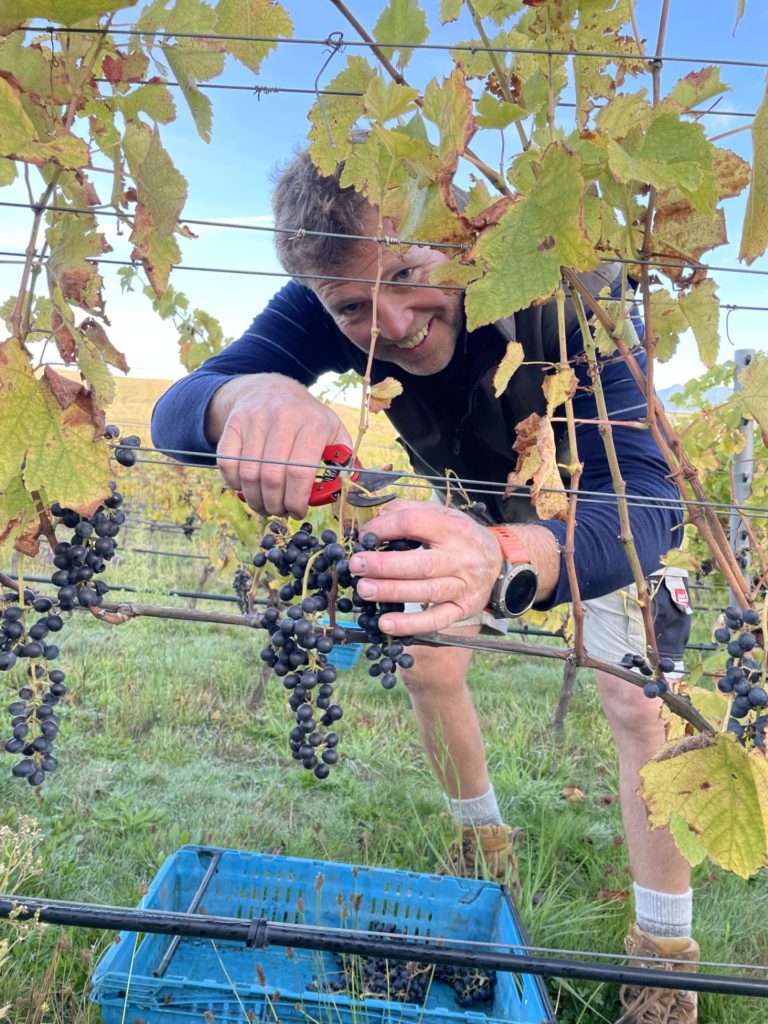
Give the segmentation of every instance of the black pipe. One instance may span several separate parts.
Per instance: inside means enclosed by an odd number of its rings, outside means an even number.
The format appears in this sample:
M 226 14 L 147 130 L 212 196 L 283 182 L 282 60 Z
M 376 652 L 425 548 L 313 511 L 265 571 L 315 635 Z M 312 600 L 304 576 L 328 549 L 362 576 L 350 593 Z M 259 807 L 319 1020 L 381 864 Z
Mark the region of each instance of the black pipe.
M 56 901 L 0 893 L 0 917 L 28 920 L 36 915 L 44 923 L 136 932 L 146 932 L 243 942 L 250 947 L 273 945 L 437 964 L 557 977 L 672 989 L 684 989 L 735 996 L 768 997 L 768 980 L 657 969 L 594 964 L 562 958 L 523 955 L 510 952 L 496 953 L 429 943 L 386 934 L 358 939 L 354 930 L 344 936 L 337 930 L 285 924 L 257 918 L 247 920 L 164 911 Z

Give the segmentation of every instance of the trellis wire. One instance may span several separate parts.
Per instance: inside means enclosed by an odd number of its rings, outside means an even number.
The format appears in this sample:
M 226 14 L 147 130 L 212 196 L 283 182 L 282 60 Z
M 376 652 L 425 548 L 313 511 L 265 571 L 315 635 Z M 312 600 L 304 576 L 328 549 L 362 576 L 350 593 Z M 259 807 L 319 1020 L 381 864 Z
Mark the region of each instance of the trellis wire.
M 329 46 L 329 38 L 302 38 L 279 36 L 261 36 L 234 34 L 180 32 L 176 31 L 105 28 L 100 26 L 88 27 L 83 26 L 58 28 L 48 21 L 44 26 L 26 25 L 16 28 L 16 32 L 36 31 L 50 34 L 58 32 L 167 39 L 171 38 L 279 44 Z M 376 40 L 374 44 L 382 48 L 456 52 L 518 54 L 538 56 L 577 57 L 648 64 L 651 68 L 660 61 L 656 56 L 635 53 L 571 50 L 547 48 L 489 46 L 481 44 L 449 44 L 404 42 Z M 662 62 L 700 64 L 718 64 L 722 66 L 748 67 L 761 69 L 768 68 L 768 62 L 664 55 Z M 370 49 L 370 42 L 343 38 L 343 47 Z
M 581 499 L 599 498 L 602 504 L 612 500 L 626 500 L 629 506 L 642 506 L 660 509 L 677 509 L 686 505 L 708 507 L 723 512 L 739 510 L 751 516 L 763 518 L 768 515 L 768 507 L 756 506 L 738 506 L 731 503 L 706 502 L 702 501 L 629 494 L 618 496 L 612 492 L 549 488 L 542 487 L 539 493 L 562 493 L 568 495 L 576 495 Z M 445 476 L 422 474 L 392 470 L 381 473 L 391 478 L 393 485 L 403 480 L 432 482 L 440 486 L 450 485 L 452 489 L 459 489 L 459 485 L 470 489 L 475 493 L 495 495 L 502 494 L 507 485 L 494 481 L 463 478 L 459 481 L 446 480 Z M 307 463 L 298 461 L 227 455 L 223 461 L 254 464 L 279 465 L 323 471 L 329 469 L 325 463 Z M 138 446 L 132 450 L 152 453 L 194 457 L 209 460 L 191 467 L 202 469 L 217 469 L 216 453 L 170 448 L 157 449 Z M 169 459 L 137 459 L 137 463 L 177 468 L 178 463 Z M 512 496 L 522 496 L 533 489 L 527 485 L 520 485 Z M 427 489 L 427 483 L 403 483 L 399 485 L 415 489 Z M 351 473 L 355 470 L 340 468 L 341 473 Z

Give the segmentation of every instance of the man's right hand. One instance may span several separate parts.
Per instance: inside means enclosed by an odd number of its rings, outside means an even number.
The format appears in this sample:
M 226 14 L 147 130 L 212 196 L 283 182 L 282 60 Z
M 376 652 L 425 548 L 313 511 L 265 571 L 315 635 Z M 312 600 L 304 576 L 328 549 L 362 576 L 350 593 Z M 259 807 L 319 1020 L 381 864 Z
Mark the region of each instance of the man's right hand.
M 217 462 L 228 486 L 243 493 L 249 506 L 262 515 L 288 515 L 302 519 L 307 513 L 310 491 L 326 445 L 340 443 L 352 446 L 350 435 L 335 412 L 312 396 L 302 384 L 278 374 L 256 374 L 232 379 L 215 393 L 206 412 L 206 433 L 212 442 L 217 442 Z

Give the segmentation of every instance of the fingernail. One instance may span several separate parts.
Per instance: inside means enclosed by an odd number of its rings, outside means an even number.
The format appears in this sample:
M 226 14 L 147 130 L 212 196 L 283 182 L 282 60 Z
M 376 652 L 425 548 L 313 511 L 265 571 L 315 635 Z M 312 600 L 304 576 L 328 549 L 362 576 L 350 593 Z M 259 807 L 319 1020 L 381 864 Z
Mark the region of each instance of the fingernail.
M 357 585 L 357 591 L 359 595 L 365 598 L 371 598 L 375 597 L 377 588 L 373 582 L 369 580 L 360 580 Z
M 364 574 L 366 570 L 366 563 L 364 558 L 358 554 L 356 554 L 350 559 L 349 566 L 350 570 L 353 574 L 360 575 Z
M 392 621 L 385 617 L 379 619 L 378 627 L 380 632 L 385 633 L 385 634 L 389 633 L 392 626 Z

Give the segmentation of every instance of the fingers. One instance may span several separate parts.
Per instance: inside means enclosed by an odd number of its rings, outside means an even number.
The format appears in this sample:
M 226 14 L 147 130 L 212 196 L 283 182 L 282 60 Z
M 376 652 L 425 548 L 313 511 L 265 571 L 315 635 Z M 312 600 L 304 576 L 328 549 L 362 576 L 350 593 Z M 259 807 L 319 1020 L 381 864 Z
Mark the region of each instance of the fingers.
M 350 436 L 334 412 L 309 396 L 304 402 L 292 394 L 290 402 L 266 401 L 262 395 L 251 398 L 233 411 L 226 423 L 217 450 L 217 462 L 227 485 L 242 492 L 249 506 L 262 515 L 289 515 L 298 519 L 306 515 L 311 488 L 326 445 L 337 442 L 351 446 Z
M 379 620 L 379 629 L 384 633 L 394 636 L 418 635 L 429 632 L 437 632 L 442 631 L 466 617 L 465 611 L 458 605 L 451 603 L 445 603 L 431 606 L 420 612 L 384 613 Z

